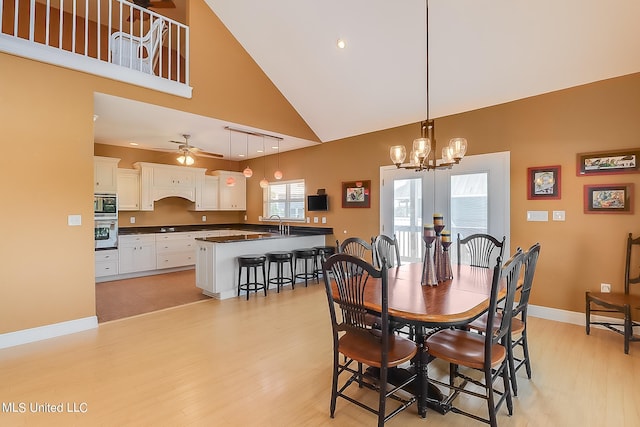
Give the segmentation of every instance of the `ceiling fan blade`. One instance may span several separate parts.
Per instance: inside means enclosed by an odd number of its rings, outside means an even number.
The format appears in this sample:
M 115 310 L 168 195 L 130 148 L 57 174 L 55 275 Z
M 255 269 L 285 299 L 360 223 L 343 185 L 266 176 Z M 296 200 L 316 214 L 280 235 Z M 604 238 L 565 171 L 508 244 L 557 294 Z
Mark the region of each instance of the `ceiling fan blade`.
M 224 158 L 224 155 L 216 153 L 211 153 L 200 150 L 196 151 L 193 151 L 191 152 L 197 156 L 213 158 Z

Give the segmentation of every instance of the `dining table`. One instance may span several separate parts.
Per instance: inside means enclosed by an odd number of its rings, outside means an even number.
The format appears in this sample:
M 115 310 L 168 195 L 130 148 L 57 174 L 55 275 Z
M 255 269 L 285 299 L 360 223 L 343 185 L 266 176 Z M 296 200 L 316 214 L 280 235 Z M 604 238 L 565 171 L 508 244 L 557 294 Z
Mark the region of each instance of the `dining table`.
M 390 319 L 398 323 L 411 325 L 415 328 L 414 339 L 419 348 L 418 356 L 411 368 L 419 373 L 414 391 L 417 396 L 418 411 L 420 416 L 426 417 L 427 405 L 441 413 L 445 413 L 450 409 L 437 388 L 428 384 L 428 368 L 429 356 L 425 347 L 425 337 L 431 331 L 443 328 L 464 326 L 483 314 L 488 309 L 494 269 L 464 265 L 452 265 L 452 278 L 432 286 L 422 284 L 423 263 L 410 263 L 388 269 L 388 295 Z M 379 279 L 374 281 L 366 289 L 364 297 L 366 307 L 373 312 L 381 312 L 381 288 Z

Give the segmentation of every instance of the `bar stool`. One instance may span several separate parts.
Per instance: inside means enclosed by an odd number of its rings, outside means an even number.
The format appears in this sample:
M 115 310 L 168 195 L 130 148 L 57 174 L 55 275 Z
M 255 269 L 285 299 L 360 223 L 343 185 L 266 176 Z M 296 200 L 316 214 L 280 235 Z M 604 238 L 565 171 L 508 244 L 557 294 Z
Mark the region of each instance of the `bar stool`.
M 316 246 L 313 249 L 317 250 L 316 251 L 315 270 L 317 275 L 323 274 L 323 270 L 322 266 L 325 260 L 330 256 L 336 253 L 336 246 Z
M 298 278 L 304 279 L 305 283 L 305 287 L 308 286 L 308 280 L 315 278 L 317 283 L 319 283 L 318 276 L 315 269 L 316 250 L 312 248 L 304 248 L 300 249 L 293 250 L 294 258 L 295 272 L 294 276 L 294 280 Z M 298 261 L 302 260 L 304 264 L 304 273 L 297 273 L 298 269 Z M 311 268 L 309 271 L 309 262 L 311 262 Z
M 293 252 L 287 251 L 273 251 L 265 254 L 267 261 L 267 272 L 268 284 L 276 284 L 278 294 L 281 287 L 287 284 L 291 284 L 294 290 L 294 285 L 293 256 Z M 270 272 L 272 263 L 276 262 L 276 277 L 271 278 Z M 284 274 L 284 267 L 288 262 L 290 269 L 290 276 L 286 277 Z
M 265 281 L 266 277 L 265 270 L 266 255 L 244 255 L 237 257 L 239 267 L 238 274 L 238 296 L 240 296 L 241 291 L 246 291 L 246 298 L 248 301 L 250 291 L 258 292 L 258 290 L 263 289 L 265 297 L 267 294 L 267 289 Z M 258 283 L 257 273 L 258 266 L 262 268 L 262 275 L 263 281 Z M 241 284 L 242 272 L 244 268 L 246 272 L 246 282 Z M 253 282 L 250 281 L 250 273 L 253 269 Z

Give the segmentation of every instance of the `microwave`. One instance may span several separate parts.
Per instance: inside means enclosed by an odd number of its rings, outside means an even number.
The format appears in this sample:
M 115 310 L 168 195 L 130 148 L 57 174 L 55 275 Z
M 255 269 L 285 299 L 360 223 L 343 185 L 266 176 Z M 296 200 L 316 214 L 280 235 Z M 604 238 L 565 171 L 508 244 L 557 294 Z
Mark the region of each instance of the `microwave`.
M 94 194 L 94 218 L 117 218 L 117 194 Z

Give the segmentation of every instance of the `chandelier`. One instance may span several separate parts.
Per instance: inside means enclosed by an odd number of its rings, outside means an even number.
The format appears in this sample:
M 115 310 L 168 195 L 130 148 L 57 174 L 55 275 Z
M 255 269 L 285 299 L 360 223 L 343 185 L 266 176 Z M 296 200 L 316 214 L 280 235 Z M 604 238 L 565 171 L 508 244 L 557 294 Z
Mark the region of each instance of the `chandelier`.
M 447 146 L 443 147 L 441 152 L 442 158 L 439 160 L 436 159 L 436 145 L 434 120 L 429 118 L 429 60 L 428 56 L 429 50 L 429 33 L 428 0 L 426 0 L 425 15 L 426 31 L 425 29 L 426 39 L 426 120 L 421 122 L 421 136 L 413 141 L 412 149 L 409 156 L 409 163 L 405 164 L 407 153 L 405 145 L 397 145 L 390 147 L 390 158 L 397 168 L 409 169 L 413 169 L 417 171 L 451 168 L 454 164 L 458 164 L 466 153 L 467 147 L 467 140 L 464 138 L 452 138 Z

